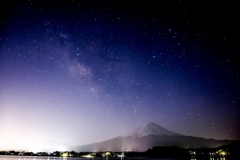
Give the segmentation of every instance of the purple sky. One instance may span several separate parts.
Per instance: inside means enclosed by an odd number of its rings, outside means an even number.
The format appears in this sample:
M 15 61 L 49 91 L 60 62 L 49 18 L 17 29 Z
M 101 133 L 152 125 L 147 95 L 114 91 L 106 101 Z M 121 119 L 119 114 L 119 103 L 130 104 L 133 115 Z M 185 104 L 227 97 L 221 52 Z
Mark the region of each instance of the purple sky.
M 9 8 L 1 14 L 0 35 L 0 150 L 11 149 L 43 150 L 48 146 L 55 148 L 52 150 L 64 150 L 67 144 L 74 146 L 97 142 L 113 138 L 132 130 L 146 123 L 154 122 L 171 131 L 182 134 L 207 138 L 224 139 L 239 139 L 239 68 L 239 45 L 236 40 L 239 32 L 237 22 L 237 10 L 234 4 L 207 4 L 203 2 L 196 4 L 188 4 L 182 1 L 151 3 L 136 2 L 104 1 L 99 2 L 95 1 L 68 1 L 60 2 L 51 0 L 41 2 L 20 0 L 16 3 L 11 3 L 0 6 Z M 227 14 L 224 10 L 228 10 Z

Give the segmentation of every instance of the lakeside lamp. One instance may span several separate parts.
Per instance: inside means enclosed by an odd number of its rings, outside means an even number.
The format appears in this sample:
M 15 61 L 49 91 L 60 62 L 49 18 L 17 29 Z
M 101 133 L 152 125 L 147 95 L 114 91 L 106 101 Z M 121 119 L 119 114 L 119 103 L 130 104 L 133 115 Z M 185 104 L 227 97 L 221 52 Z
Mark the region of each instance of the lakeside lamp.
M 68 154 L 69 153 L 65 152 L 60 156 L 65 157 L 69 156 L 68 155 Z
M 220 155 L 225 156 L 226 154 L 226 152 L 225 151 L 222 151 L 221 150 Z

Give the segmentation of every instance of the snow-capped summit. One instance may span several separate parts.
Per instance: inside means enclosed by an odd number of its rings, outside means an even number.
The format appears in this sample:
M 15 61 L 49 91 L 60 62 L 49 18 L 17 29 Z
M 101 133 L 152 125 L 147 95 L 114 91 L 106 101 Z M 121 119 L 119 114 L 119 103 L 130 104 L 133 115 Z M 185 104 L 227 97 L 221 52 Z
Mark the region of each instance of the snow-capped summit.
M 138 128 L 131 132 L 125 134 L 120 137 L 129 137 L 138 138 L 150 135 L 166 135 L 171 136 L 175 135 L 179 135 L 181 134 L 174 133 L 170 131 L 169 131 L 162 127 L 156 124 L 156 123 L 151 122 L 149 123 L 144 125 Z
M 193 148 L 200 148 L 209 147 L 207 148 L 217 147 L 228 144 L 236 142 L 237 141 L 231 140 L 223 140 L 207 139 L 199 137 L 188 136 L 182 135 L 169 131 L 162 127 L 152 122 L 147 124 L 146 124 L 132 131 L 121 136 L 116 137 L 108 140 L 96 143 L 80 146 L 75 147 L 71 150 L 82 151 L 80 152 L 97 151 L 107 151 L 122 152 L 127 150 L 138 151 L 146 151 L 146 150 L 155 146 L 173 146 Z

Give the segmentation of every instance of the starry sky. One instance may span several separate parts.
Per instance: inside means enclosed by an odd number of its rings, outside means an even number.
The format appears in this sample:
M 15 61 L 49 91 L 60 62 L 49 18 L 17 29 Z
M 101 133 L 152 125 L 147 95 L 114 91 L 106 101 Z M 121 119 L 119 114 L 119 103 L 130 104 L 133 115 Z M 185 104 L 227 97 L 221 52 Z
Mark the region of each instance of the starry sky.
M 207 138 L 224 139 L 240 139 L 239 110 L 239 29 L 238 20 L 239 10 L 233 2 L 226 2 L 208 3 L 201 1 L 187 2 L 183 0 L 171 1 L 114 1 L 110 0 L 92 1 L 64 0 L 66 1 L 50 0 L 37 1 L 29 0 L 1 2 L 0 41 L 0 149 L 19 149 L 40 150 L 46 148 L 46 144 L 55 148 L 52 150 L 60 150 L 69 145 L 73 146 L 82 145 L 105 140 L 118 136 L 149 122 L 154 122 L 171 131 L 182 134 Z

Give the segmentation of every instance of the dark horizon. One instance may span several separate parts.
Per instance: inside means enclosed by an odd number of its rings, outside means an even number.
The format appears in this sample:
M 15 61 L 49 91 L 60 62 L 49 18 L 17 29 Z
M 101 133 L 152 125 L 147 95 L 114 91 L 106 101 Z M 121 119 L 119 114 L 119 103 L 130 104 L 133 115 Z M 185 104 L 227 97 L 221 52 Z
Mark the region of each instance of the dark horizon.
M 240 158 L 240 156 L 238 152 L 239 146 L 240 148 L 240 144 L 238 141 L 238 143 L 226 145 L 216 148 L 203 148 L 195 149 L 187 148 L 183 148 L 175 146 L 156 146 L 152 147 L 145 151 L 141 152 L 134 151 L 114 152 L 107 150 L 109 151 L 95 152 L 85 152 L 65 151 L 42 152 L 34 152 L 36 153 L 30 152 L 4 151 L 0 151 L 0 158 L 1 160 L 1 155 L 8 156 L 18 156 L 21 160 L 21 157 L 30 156 L 28 157 L 34 156 L 34 160 L 36 155 L 37 156 L 41 158 L 41 157 L 45 157 L 49 158 L 49 156 L 58 157 L 73 157 L 78 158 L 76 157 L 83 158 L 108 158 L 106 157 L 113 158 L 131 158 L 131 157 L 143 159 L 150 157 L 153 158 L 172 158 L 195 159 L 210 159 L 214 158 L 218 159 L 220 158 L 229 159 L 233 159 Z
M 46 148 L 38 151 L 34 151 L 34 153 L 41 152 L 48 152 L 48 153 L 56 151 L 67 152 L 65 151 L 88 152 L 103 152 L 107 151 L 120 152 L 145 152 L 147 148 L 151 148 L 157 146 L 167 147 L 176 146 L 181 148 L 196 149 L 208 148 L 209 149 L 216 149 L 223 146 L 231 144 L 236 144 L 240 142 L 240 140 L 226 140 L 228 139 L 221 140 L 210 138 L 211 139 L 206 139 L 202 137 L 187 136 L 172 132 L 153 122 L 140 126 L 131 131 L 113 138 L 110 138 L 102 141 L 90 144 L 73 146 L 65 146 L 65 149 L 61 150 L 53 149 L 50 150 Z M 34 150 L 16 149 L 12 148 L 7 151 L 25 151 L 30 152 Z M 125 146 L 119 147 L 122 149 L 117 149 L 119 144 L 125 144 Z M 148 143 L 154 140 L 154 143 Z M 129 147 L 131 148 L 126 148 L 126 146 Z

